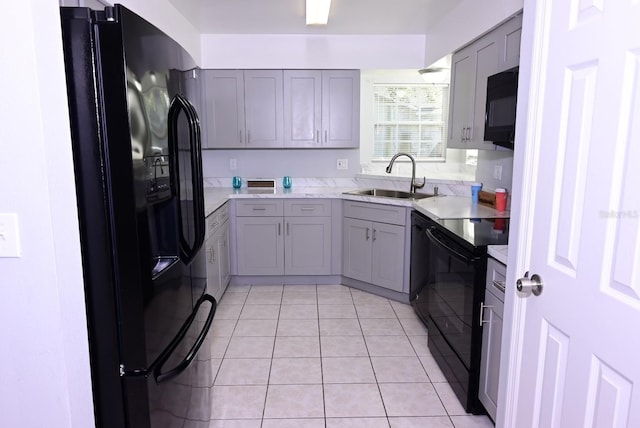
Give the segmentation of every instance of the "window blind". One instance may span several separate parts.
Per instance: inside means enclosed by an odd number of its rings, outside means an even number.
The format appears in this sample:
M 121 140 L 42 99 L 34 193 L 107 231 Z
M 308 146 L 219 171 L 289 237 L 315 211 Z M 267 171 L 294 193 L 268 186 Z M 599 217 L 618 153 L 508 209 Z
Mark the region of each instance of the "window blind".
M 387 160 L 398 152 L 404 152 L 412 154 L 418 160 L 441 161 L 445 159 L 446 139 L 446 116 L 448 92 L 448 84 L 429 84 L 393 85 L 375 84 L 374 89 L 374 147 L 373 160 Z

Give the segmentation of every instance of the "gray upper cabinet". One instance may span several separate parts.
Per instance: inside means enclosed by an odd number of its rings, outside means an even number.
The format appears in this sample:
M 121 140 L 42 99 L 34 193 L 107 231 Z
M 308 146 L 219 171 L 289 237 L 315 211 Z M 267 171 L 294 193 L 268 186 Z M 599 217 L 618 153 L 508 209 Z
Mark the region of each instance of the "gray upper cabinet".
M 284 142 L 285 147 L 295 147 L 299 148 L 308 147 L 320 147 L 321 139 L 322 119 L 322 70 L 284 70 L 284 127 L 285 131 Z
M 357 148 L 359 144 L 360 124 L 359 107 L 360 95 L 360 70 L 331 70 L 322 72 L 322 127 L 322 147 L 339 148 Z
M 282 70 L 244 70 L 245 105 L 246 141 L 246 148 L 270 148 L 283 146 L 283 110 L 282 106 L 283 94 L 283 77 Z
M 486 94 L 487 78 L 491 75 L 519 65 L 520 38 L 522 19 L 521 15 L 509 20 L 484 36 L 453 54 L 452 59 L 448 138 L 448 148 L 477 149 L 495 149 L 495 145 L 491 142 L 484 141 L 484 121 L 486 105 Z
M 359 121 L 360 75 L 359 70 L 284 70 L 284 146 L 299 148 L 357 148 L 359 144 Z
M 360 121 L 360 70 L 203 70 L 204 78 L 203 92 L 204 106 L 203 121 L 206 131 L 202 148 L 355 148 L 359 147 Z
M 242 70 L 203 70 L 204 78 L 204 111 L 203 127 L 206 131 L 202 143 L 202 148 L 245 148 L 246 142 L 244 96 L 244 76 Z
M 203 148 L 267 148 L 283 146 L 282 86 L 282 70 L 204 70 L 204 94 L 206 138 L 203 138 Z

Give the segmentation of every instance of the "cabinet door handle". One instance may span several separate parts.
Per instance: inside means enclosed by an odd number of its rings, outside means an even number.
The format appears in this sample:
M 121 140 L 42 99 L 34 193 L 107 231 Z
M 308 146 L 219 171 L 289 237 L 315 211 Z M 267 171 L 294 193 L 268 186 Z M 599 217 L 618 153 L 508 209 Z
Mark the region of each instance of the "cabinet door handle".
M 318 130 L 316 130 L 316 142 L 319 143 L 320 143 L 320 131 Z
M 289 232 L 289 222 L 287 222 L 286 227 L 286 233 L 288 237 L 290 233 Z
M 326 129 L 324 132 L 324 142 L 326 143 L 328 140 L 328 132 Z
M 247 130 L 247 144 L 250 144 L 251 142 L 251 136 L 250 131 Z
M 479 321 L 479 325 L 482 327 L 484 323 L 488 323 L 490 321 L 488 320 L 485 321 L 483 318 L 484 314 L 484 309 L 486 308 L 490 308 L 494 307 L 490 305 L 485 305 L 484 302 L 481 302 L 480 314 Z
M 370 234 L 369 236 L 370 229 L 368 228 L 366 228 L 366 240 L 368 241 L 370 238 Z
M 239 139 L 239 143 L 240 143 L 244 142 L 242 140 L 242 130 L 238 130 Z
M 376 232 L 377 232 L 375 228 L 373 228 L 373 230 L 372 241 L 375 242 L 376 240 Z
M 279 221 L 278 226 L 278 236 L 282 235 L 281 234 L 281 224 Z

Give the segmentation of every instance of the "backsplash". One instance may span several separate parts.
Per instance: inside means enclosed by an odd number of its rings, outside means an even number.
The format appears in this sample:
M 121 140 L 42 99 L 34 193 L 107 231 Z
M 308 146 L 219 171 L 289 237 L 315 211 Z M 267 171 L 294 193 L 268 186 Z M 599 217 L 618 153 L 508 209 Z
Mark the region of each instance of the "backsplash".
M 288 175 L 293 177 L 346 178 L 353 178 L 359 171 L 359 160 L 358 149 L 252 149 L 236 150 L 226 149 L 224 150 L 203 150 L 203 173 L 205 177 L 229 177 L 236 176 L 258 178 L 276 178 Z M 347 159 L 347 169 L 337 169 L 337 159 Z M 235 161 L 235 169 L 231 169 L 231 161 Z
M 370 188 L 377 188 L 395 190 L 409 191 L 410 179 L 403 177 L 396 177 L 376 176 L 363 174 L 359 174 L 353 178 L 318 178 L 300 177 L 292 176 L 292 188 L 335 188 L 339 189 Z M 434 187 L 438 186 L 438 193 L 442 195 L 449 195 L 466 196 L 470 195 L 470 181 L 446 180 L 427 179 L 425 186 L 421 189 L 417 189 L 419 193 L 434 193 Z M 205 177 L 205 187 L 213 187 L 230 188 L 232 183 L 232 177 Z M 274 179 L 277 188 L 282 188 L 282 177 L 259 177 L 263 179 Z M 248 177 L 241 177 L 243 181 L 243 187 L 246 186 L 246 180 L 258 178 L 258 177 L 246 176 Z
M 498 151 L 478 150 L 478 166 L 476 172 L 476 181 L 483 183 L 483 189 L 492 192 L 497 188 L 505 188 L 510 192 L 512 188 L 513 164 L 513 151 Z M 501 168 L 501 179 L 494 178 L 494 170 L 496 166 Z
M 396 190 L 409 191 L 411 179 L 406 177 L 374 176 L 375 175 L 357 174 L 356 179 L 359 188 L 378 188 Z M 438 193 L 441 195 L 452 195 L 465 196 L 470 195 L 470 185 L 471 181 L 460 180 L 432 179 L 427 178 L 424 188 L 417 189 L 417 193 L 434 193 L 434 187 L 438 187 Z M 416 182 L 421 183 L 423 178 L 417 178 Z

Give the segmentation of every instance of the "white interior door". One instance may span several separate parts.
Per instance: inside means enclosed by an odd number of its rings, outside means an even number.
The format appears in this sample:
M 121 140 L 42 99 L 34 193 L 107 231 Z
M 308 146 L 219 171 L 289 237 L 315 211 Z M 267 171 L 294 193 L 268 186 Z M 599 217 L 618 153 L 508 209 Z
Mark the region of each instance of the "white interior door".
M 640 427 L 640 216 L 640 0 L 525 0 L 518 124 L 513 177 L 522 176 L 522 184 L 514 179 L 514 221 L 507 277 L 513 288 L 507 292 L 505 326 L 508 330 L 503 345 L 498 425 L 508 427 Z M 544 285 L 541 296 L 521 297 L 515 290 L 515 280 L 527 271 L 541 275 Z

